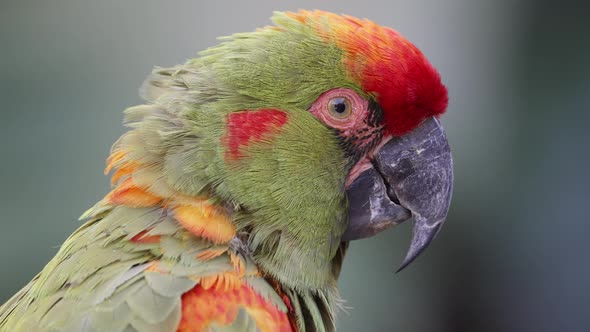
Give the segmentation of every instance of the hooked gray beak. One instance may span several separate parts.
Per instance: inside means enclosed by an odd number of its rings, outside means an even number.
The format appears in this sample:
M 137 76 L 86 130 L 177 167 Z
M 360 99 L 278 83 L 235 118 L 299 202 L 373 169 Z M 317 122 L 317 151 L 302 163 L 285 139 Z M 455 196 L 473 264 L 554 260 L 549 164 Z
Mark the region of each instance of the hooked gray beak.
M 400 223 L 412 217 L 414 221 L 412 238 L 408 252 L 398 271 L 399 272 L 413 261 L 429 244 L 437 234 L 445 220 L 450 206 L 453 182 L 453 168 L 450 150 L 444 130 L 436 118 L 431 116 L 411 132 L 401 137 L 394 137 L 373 155 L 373 166 L 359 175 L 347 189 L 349 204 L 349 225 L 342 239 L 346 241 L 369 237 L 389 227 Z

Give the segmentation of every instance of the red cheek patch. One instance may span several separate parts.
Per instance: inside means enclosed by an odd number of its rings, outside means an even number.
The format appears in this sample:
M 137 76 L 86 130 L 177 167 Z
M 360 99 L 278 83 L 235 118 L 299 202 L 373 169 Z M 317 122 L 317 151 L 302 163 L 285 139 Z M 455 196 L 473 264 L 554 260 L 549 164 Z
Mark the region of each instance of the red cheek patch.
M 227 134 L 224 138 L 227 147 L 226 158 L 231 160 L 239 159 L 244 156 L 241 150 L 252 142 L 261 141 L 263 138 L 266 139 L 272 138 L 275 133 L 287 122 L 288 118 L 287 114 L 281 110 L 273 109 L 261 109 L 253 111 L 246 111 L 231 113 L 227 116 Z

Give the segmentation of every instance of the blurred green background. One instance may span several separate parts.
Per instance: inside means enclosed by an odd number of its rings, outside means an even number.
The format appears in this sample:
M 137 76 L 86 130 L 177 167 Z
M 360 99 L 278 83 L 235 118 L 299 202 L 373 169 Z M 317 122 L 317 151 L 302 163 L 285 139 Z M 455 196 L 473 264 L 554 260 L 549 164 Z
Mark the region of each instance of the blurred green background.
M 80 225 L 76 218 L 109 190 L 108 180 L 101 174 L 110 146 L 123 131 L 121 110 L 139 102 L 138 87 L 154 65 L 167 66 L 183 62 L 200 51 L 217 43 L 215 37 L 254 29 L 267 24 L 273 10 L 316 8 L 368 18 L 396 29 L 420 47 L 439 71 L 450 92 L 450 106 L 443 120 L 454 153 L 456 181 L 452 208 L 445 228 L 427 252 L 402 273 L 393 274 L 403 257 L 411 233 L 407 224 L 370 239 L 354 243 L 347 258 L 340 284 L 350 310 L 339 317 L 339 331 L 590 331 L 590 270 L 587 240 L 590 229 L 589 207 L 590 117 L 590 3 L 581 1 L 477 1 L 461 0 L 369 1 L 113 1 L 4 1 L 0 2 L 0 298 L 0 304 L 32 278 L 55 253 L 64 239 Z

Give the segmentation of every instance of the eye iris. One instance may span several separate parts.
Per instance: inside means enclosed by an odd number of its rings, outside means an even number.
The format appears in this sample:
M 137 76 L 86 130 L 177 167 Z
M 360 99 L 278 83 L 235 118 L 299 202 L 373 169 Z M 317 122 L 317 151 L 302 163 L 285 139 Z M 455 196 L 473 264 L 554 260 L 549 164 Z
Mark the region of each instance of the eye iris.
M 350 112 L 350 103 L 347 98 L 342 97 L 338 97 L 330 100 L 329 105 L 329 109 L 332 114 L 336 117 L 340 117 L 339 118 L 348 116 Z

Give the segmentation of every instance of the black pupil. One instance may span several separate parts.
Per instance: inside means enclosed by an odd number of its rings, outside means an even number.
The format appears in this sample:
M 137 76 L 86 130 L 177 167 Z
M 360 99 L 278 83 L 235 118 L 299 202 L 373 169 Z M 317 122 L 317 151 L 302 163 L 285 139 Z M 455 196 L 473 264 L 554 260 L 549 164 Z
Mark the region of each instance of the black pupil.
M 333 110 L 338 113 L 341 114 L 345 112 L 346 112 L 347 105 L 345 99 L 343 98 L 335 98 L 333 101 Z

